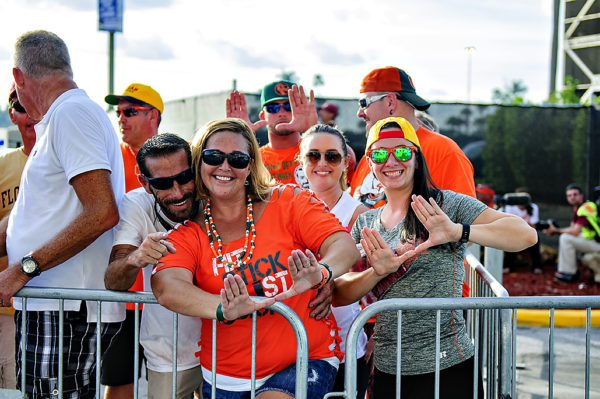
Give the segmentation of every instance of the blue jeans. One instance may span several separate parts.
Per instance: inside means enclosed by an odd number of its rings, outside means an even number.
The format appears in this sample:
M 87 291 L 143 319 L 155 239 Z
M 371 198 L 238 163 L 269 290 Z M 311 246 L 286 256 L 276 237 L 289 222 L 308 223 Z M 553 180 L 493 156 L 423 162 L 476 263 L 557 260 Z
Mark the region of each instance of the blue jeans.
M 337 372 L 337 369 L 324 360 L 313 359 L 309 359 L 308 366 L 308 373 L 307 398 L 321 398 L 332 390 Z M 285 369 L 276 373 L 267 380 L 261 387 L 256 390 L 256 394 L 266 391 L 279 391 L 295 397 L 296 365 L 292 364 Z M 216 399 L 250 399 L 250 391 L 244 391 L 240 392 L 228 391 L 216 388 Z M 204 380 L 202 390 L 203 398 L 210 399 L 212 386 L 209 381 Z

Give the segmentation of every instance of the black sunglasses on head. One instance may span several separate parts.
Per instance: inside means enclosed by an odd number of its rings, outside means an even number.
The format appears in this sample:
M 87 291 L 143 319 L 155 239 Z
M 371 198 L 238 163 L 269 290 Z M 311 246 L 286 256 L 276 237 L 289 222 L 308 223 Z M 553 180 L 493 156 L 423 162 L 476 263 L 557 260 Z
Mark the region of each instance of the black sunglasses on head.
M 187 169 L 182 172 L 176 175 L 171 176 L 167 177 L 155 177 L 155 178 L 144 176 L 150 185 L 156 189 L 161 190 L 165 190 L 169 189 L 173 187 L 175 180 L 179 185 L 183 185 L 188 183 L 194 178 L 194 174 L 192 169 Z
M 228 154 L 216 149 L 206 149 L 202 151 L 202 161 L 207 164 L 213 166 L 217 166 L 223 164 L 226 158 L 229 165 L 234 168 L 238 169 L 242 169 L 246 168 L 249 164 L 251 159 L 250 155 L 239 151 L 234 151 Z

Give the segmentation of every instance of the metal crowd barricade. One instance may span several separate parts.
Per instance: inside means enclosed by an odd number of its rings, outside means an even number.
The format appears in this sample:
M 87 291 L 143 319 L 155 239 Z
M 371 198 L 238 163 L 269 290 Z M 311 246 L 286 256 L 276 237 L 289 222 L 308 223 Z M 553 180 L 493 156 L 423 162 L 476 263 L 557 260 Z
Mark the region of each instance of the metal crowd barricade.
M 440 319 L 440 310 L 468 310 L 467 329 L 475 347 L 474 360 L 477 366 L 474 371 L 473 398 L 478 398 L 477 385 L 479 369 L 485 375 L 485 398 L 516 398 L 516 361 L 517 345 L 516 341 L 517 309 L 549 309 L 550 318 L 548 351 L 549 357 L 548 397 L 553 399 L 554 372 L 554 310 L 558 308 L 586 308 L 586 320 L 585 397 L 589 399 L 590 389 L 591 309 L 600 307 L 600 296 L 516 297 L 509 297 L 507 292 L 472 255 L 467 255 L 468 265 L 467 278 L 471 288 L 470 298 L 411 298 L 382 300 L 363 309 L 354 321 L 349 331 L 346 344 L 346 359 L 345 390 L 341 393 L 330 393 L 327 397 L 339 396 L 349 398 L 356 398 L 357 345 L 359 334 L 365 323 L 375 315 L 385 311 L 396 311 L 398 315 L 397 348 L 397 370 L 401 370 L 401 326 L 402 312 L 409 310 L 437 310 L 436 336 L 435 399 L 439 398 Z M 399 371 L 396 381 L 396 397 L 400 398 L 401 379 Z
M 135 303 L 134 368 L 134 375 L 139 375 L 139 345 L 140 303 L 154 304 L 158 303 L 152 292 L 123 292 L 100 290 L 25 287 L 14 296 L 23 298 L 22 339 L 20 346 L 22 354 L 21 363 L 25 368 L 25 350 L 27 343 L 26 318 L 28 298 L 58 299 L 59 303 L 59 343 L 58 398 L 63 399 L 63 344 L 64 300 L 84 300 L 97 302 L 97 320 L 101 322 L 101 310 L 102 302 L 126 302 Z M 308 341 L 306 331 L 300 319 L 293 310 L 283 303 L 276 303 L 268 308 L 279 313 L 291 324 L 296 336 L 297 341 L 296 398 L 306 399 L 307 395 L 308 367 Z M 178 317 L 177 313 L 173 313 L 173 334 L 172 399 L 176 399 L 177 377 L 177 335 Z M 255 311 L 252 315 L 252 356 L 251 371 L 252 385 L 251 398 L 255 398 L 256 337 L 257 321 L 257 315 Z M 215 393 L 216 367 L 216 320 L 213 320 L 213 345 L 212 362 L 213 366 L 212 387 L 212 398 L 216 397 Z M 96 374 L 95 378 L 96 398 L 100 398 L 100 358 L 96 356 Z M 100 329 L 96 328 L 96 353 L 101 353 Z M 134 399 L 138 399 L 139 394 L 138 378 L 134 382 Z M 26 378 L 26 371 L 23 367 L 21 374 L 21 386 L 25 388 Z M 24 392 L 21 398 L 26 398 Z
M 478 311 L 470 309 L 466 320 L 469 334 L 472 339 L 477 336 L 483 337 L 483 342 L 480 346 L 475 360 L 482 372 L 486 371 L 486 392 L 488 398 L 504 397 L 510 391 L 511 381 L 510 369 L 511 365 L 511 313 L 509 309 L 492 309 L 485 311 Z M 467 262 L 466 281 L 470 288 L 469 297 L 482 298 L 492 297 L 505 298 L 509 297 L 508 292 L 472 254 L 468 253 L 465 258 Z

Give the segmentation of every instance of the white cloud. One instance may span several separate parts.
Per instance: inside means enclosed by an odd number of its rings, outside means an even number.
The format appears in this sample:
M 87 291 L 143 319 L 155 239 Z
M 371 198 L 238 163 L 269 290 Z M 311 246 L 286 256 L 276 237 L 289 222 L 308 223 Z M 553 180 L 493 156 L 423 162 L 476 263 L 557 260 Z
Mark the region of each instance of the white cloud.
M 163 61 L 175 59 L 174 50 L 159 37 L 154 37 L 152 38 L 147 38 L 132 40 L 128 40 L 124 38 L 120 41 L 121 47 L 119 50 L 119 54 L 129 57 L 152 61 L 157 60 Z

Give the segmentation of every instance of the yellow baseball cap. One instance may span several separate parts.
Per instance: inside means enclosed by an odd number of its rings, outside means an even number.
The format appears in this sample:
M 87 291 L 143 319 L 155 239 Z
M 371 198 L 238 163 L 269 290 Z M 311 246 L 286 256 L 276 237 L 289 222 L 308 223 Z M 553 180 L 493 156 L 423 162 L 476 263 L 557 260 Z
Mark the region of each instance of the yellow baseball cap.
M 365 151 L 368 151 L 373 143 L 381 139 L 393 137 L 396 138 L 403 138 L 409 140 L 415 145 L 420 148 L 420 144 L 415 131 L 411 124 L 406 119 L 399 117 L 389 117 L 377 122 L 370 128 Z M 398 129 L 381 132 L 381 128 L 390 122 L 398 124 L 401 127 Z
M 150 86 L 138 83 L 131 83 L 125 90 L 122 95 L 109 94 L 105 98 L 105 102 L 112 105 L 118 105 L 119 101 L 127 101 L 135 103 L 145 103 L 150 105 L 158 110 L 162 114 L 164 109 L 164 105 L 161 97 L 157 91 L 156 91 Z

